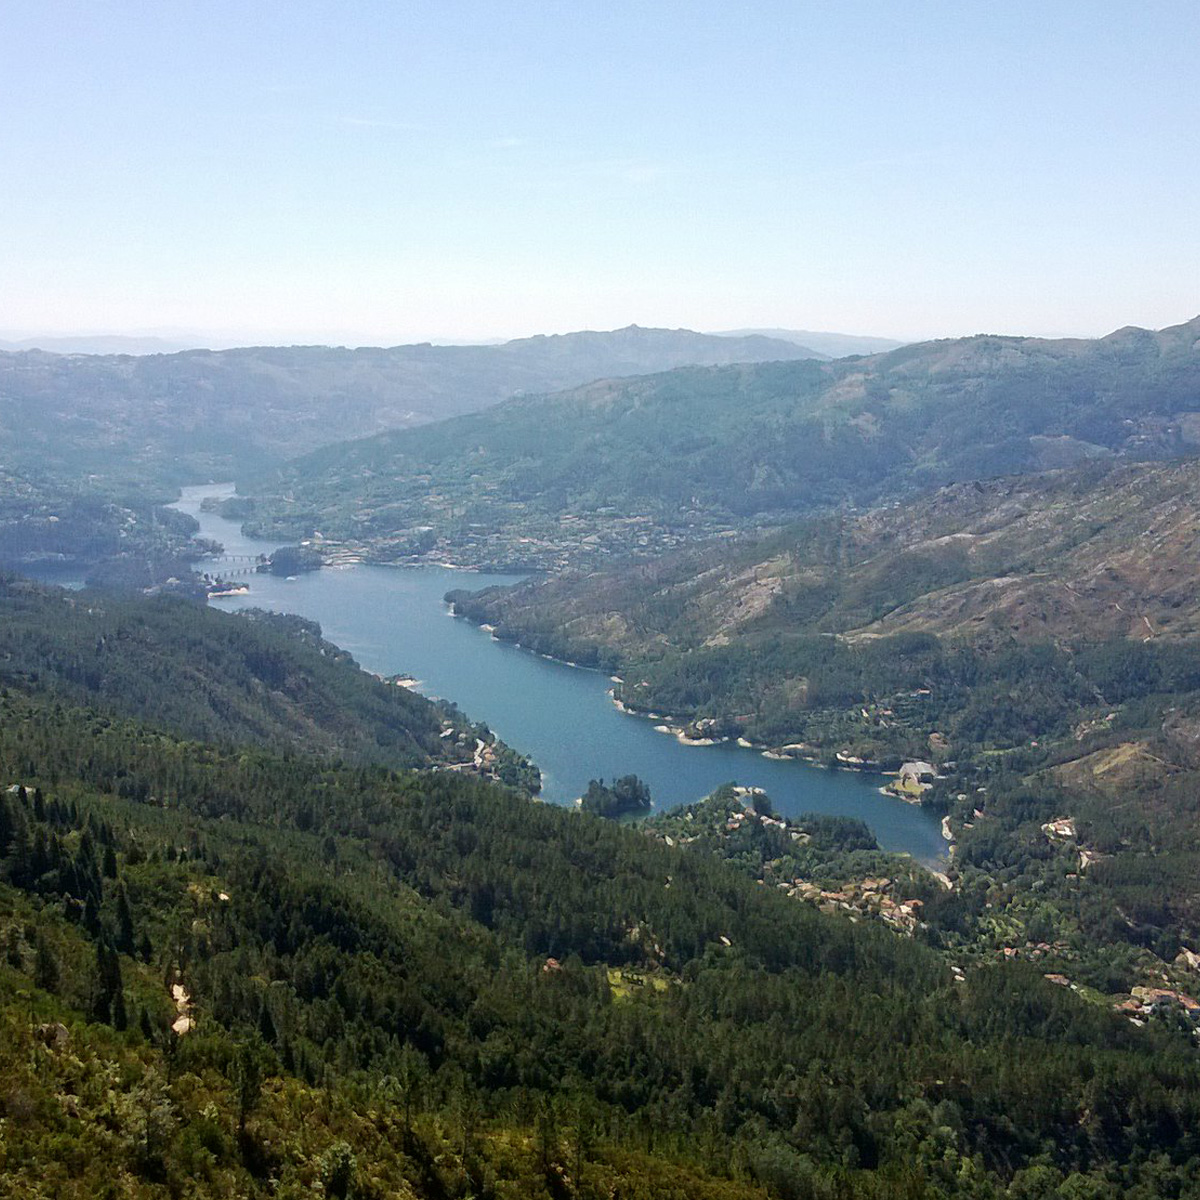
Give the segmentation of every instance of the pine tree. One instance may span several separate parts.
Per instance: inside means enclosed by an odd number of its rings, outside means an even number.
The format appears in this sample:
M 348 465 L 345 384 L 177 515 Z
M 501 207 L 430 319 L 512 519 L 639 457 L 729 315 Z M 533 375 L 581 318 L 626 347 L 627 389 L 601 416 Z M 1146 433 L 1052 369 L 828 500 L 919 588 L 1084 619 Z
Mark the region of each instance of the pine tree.
M 18 811 L 15 815 L 14 825 L 11 836 L 7 867 L 7 876 L 14 886 L 21 888 L 28 888 L 34 880 L 32 853 L 29 836 L 28 825 L 22 813 Z
M 125 888 L 122 883 L 118 889 L 116 904 L 116 932 L 115 945 L 121 952 L 132 955 L 135 950 L 134 924 Z
M 5 957 L 9 966 L 19 970 L 23 964 L 23 958 L 20 933 L 16 926 L 9 929 L 6 939 Z
M 97 1020 L 115 1024 L 120 1020 L 119 1028 L 125 1028 L 126 1014 L 123 993 L 123 985 L 119 958 L 115 950 L 106 942 L 102 940 L 97 942 L 93 994 L 92 1014 Z
M 264 1000 L 261 1008 L 259 1018 L 259 1031 L 265 1043 L 270 1045 L 276 1041 L 276 1028 L 271 1015 L 269 1007 Z
M 43 934 L 39 931 L 36 944 L 33 979 L 35 986 L 49 992 L 56 992 L 59 984 L 60 972 L 57 958 Z
M 112 1024 L 115 1029 L 119 1031 L 126 1030 L 128 1023 L 128 1019 L 123 988 L 115 993 L 111 1004 Z
M 36 884 L 39 879 L 51 869 L 50 847 L 44 827 L 39 825 L 35 829 L 32 841 L 30 860 L 30 875 L 29 886 Z
M 6 857 L 10 847 L 15 829 L 15 820 L 6 796 L 0 793 L 0 858 Z
M 248 1043 L 242 1043 L 238 1048 L 233 1065 L 233 1080 L 236 1092 L 239 1137 L 245 1130 L 246 1120 L 258 1101 L 261 1091 L 263 1079 L 263 1066 L 258 1047 Z
M 99 916 L 99 910 L 94 895 L 89 891 L 85 902 L 83 920 L 83 928 L 94 937 L 99 935 L 101 931 L 101 924 Z

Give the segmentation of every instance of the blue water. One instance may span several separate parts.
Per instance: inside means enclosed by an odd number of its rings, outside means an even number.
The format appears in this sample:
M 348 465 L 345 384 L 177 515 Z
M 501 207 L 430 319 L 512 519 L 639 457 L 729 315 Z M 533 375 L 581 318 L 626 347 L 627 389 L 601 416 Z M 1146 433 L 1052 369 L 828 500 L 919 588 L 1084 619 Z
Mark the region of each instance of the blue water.
M 441 598 L 447 590 L 513 582 L 512 578 L 433 567 L 403 568 L 363 566 L 309 573 L 290 580 L 258 574 L 249 578 L 250 595 L 212 600 L 215 607 L 234 609 L 254 606 L 298 614 L 319 622 L 326 637 L 351 652 L 364 668 L 384 674 L 406 674 L 418 678 L 422 693 L 454 701 L 472 719 L 485 721 L 503 740 L 534 759 L 543 772 L 543 799 L 568 805 L 585 790 L 589 779 L 635 773 L 649 784 L 657 808 L 668 808 L 702 798 L 725 781 L 765 788 L 782 815 L 816 812 L 860 817 L 869 825 L 882 846 L 928 862 L 945 855 L 939 821 L 918 808 L 879 794 L 880 777 L 764 758 L 759 752 L 727 743 L 711 746 L 686 746 L 654 729 L 652 720 L 621 713 L 610 701 L 611 681 L 602 674 L 557 663 L 495 639 L 488 632 L 449 614 Z M 203 536 L 220 540 L 229 554 L 256 554 L 274 549 L 274 544 L 245 538 L 236 524 L 199 510 L 205 495 L 228 495 L 231 488 L 211 485 L 186 489 L 177 507 L 198 519 Z

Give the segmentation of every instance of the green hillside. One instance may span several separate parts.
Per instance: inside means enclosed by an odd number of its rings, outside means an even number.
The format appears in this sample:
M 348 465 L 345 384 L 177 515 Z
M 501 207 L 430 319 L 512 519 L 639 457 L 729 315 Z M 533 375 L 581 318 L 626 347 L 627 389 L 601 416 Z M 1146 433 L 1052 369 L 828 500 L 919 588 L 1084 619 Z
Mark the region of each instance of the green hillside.
M 195 537 L 198 525 L 192 518 L 164 506 L 172 497 L 157 487 L 129 479 L 106 489 L 89 482 L 55 478 L 40 472 L 17 472 L 0 465 L 0 568 L 35 570 L 56 569 L 76 578 L 97 577 L 133 587 L 147 587 L 173 576 L 184 576 L 210 547 Z
M 1200 784 L 1200 612 L 1192 584 L 1200 567 L 1200 468 L 1194 459 L 1181 462 L 1092 467 L 948 487 L 907 504 L 811 519 L 756 543 L 712 544 L 645 564 L 451 595 L 456 611 L 533 650 L 621 673 L 614 695 L 629 710 L 658 714 L 693 739 L 737 738 L 776 754 L 834 764 L 898 769 L 905 760 L 932 763 L 940 777 L 929 789 L 891 787 L 946 814 L 956 847 L 950 874 L 978 871 L 1050 906 L 1034 927 L 1088 929 L 1084 942 L 1115 940 L 1155 950 L 1148 970 L 1163 971 L 1200 936 L 1195 795 Z M 1088 886 L 1108 895 L 1083 921 L 1078 881 L 1086 870 Z M 1060 836 L 1042 827 L 1069 815 L 1072 832 Z M 997 926 L 993 946 L 1010 946 Z M 1047 854 L 1060 865 L 1047 877 Z
M 249 526 L 262 534 L 349 542 L 379 559 L 401 559 L 418 552 L 469 562 L 538 566 L 591 565 L 628 554 L 650 557 L 672 546 L 740 528 L 776 524 L 797 513 L 849 502 L 862 503 L 929 486 L 1114 457 L 1152 459 L 1192 452 L 1200 442 L 1200 318 L 1158 333 L 1127 328 L 1097 341 L 979 337 L 914 345 L 870 358 L 685 369 L 630 381 L 605 381 L 554 396 L 520 397 L 482 413 L 319 451 L 290 465 L 278 479 L 243 480 L 243 490 L 258 497 Z
M 1130 330 L 1092 344 L 969 338 L 856 361 L 695 370 L 514 402 L 462 424 L 453 422 L 325 451 L 296 468 L 288 511 L 341 491 L 340 507 L 311 510 L 331 541 L 344 519 L 382 556 L 403 541 L 569 562 L 682 546 L 666 557 L 453 598 L 459 611 L 530 647 L 622 672 L 615 698 L 678 721 L 686 737 L 728 738 L 832 764 L 917 762 L 890 786 L 944 815 L 953 853 L 938 873 L 882 852 L 860 822 L 775 816 L 769 797 L 729 785 L 704 802 L 630 826 L 530 801 L 534 768 L 457 712 L 366 674 L 306 620 L 0 581 L 0 1194 L 36 1197 L 280 1196 L 769 1200 L 1191 1198 L 1200 1175 L 1200 812 L 1200 645 L 1195 638 L 1196 462 L 1154 460 L 1188 451 L 1193 434 L 1195 324 L 1154 335 Z M 971 480 L 870 510 L 827 511 L 753 539 L 793 510 L 908 489 L 960 474 Z M 978 481 L 986 469 L 1077 460 L 1070 470 Z M 13 499 L 10 538 L 59 512 Z M 739 534 L 688 546 L 705 531 Z
M 166 728 L 178 736 L 226 744 L 266 746 L 356 763 L 417 767 L 437 763 L 471 764 L 477 738 L 495 741 L 485 727 L 470 724 L 451 706 L 441 705 L 361 671 L 349 655 L 322 638 L 318 625 L 300 618 L 257 611 L 227 614 L 179 599 L 132 600 L 97 592 L 67 592 L 0 575 L 0 684 L 25 689 L 66 704 L 85 705 Z M 496 767 L 510 782 L 537 790 L 536 771 L 500 743 L 495 745 Z
M 352 349 L 321 346 L 265 347 L 138 356 L 0 352 L 0 433 L 7 448 L 6 467 L 38 470 L 73 481 L 94 475 L 93 484 L 119 485 L 133 478 L 166 486 L 230 478 L 332 442 L 484 408 L 520 391 L 539 391 L 574 386 L 596 378 L 647 373 L 692 363 L 714 364 L 816 356 L 791 342 L 756 336 L 725 338 L 684 331 L 633 328 L 522 339 L 495 346 L 408 346 Z
M 810 518 L 760 540 L 710 543 L 633 566 L 531 581 L 485 593 L 469 610 L 511 636 L 569 658 L 596 662 L 602 649 L 633 659 L 652 658 L 671 650 L 693 651 L 770 633 L 836 634 L 854 643 L 897 633 L 933 633 L 954 639 L 1095 641 L 1107 638 L 1191 637 L 1200 632 L 1200 597 L 1191 585 L 1200 564 L 1200 460 L 1120 465 L 1108 462 L 1068 470 L 953 485 L 898 505 Z
M 0 774 L 23 785 L 0 798 L 0 1016 L 4 1029 L 0 1182 L 7 1194 L 38 1197 L 265 1195 L 557 1197 L 864 1197 L 1190 1194 L 1199 1153 L 1200 1063 L 1189 1035 L 1160 1020 L 1143 1029 L 1019 964 L 981 963 L 957 979 L 937 952 L 879 928 L 821 914 L 694 847 L 681 847 L 452 776 L 341 769 L 306 758 L 220 750 L 12 693 L 0 697 Z

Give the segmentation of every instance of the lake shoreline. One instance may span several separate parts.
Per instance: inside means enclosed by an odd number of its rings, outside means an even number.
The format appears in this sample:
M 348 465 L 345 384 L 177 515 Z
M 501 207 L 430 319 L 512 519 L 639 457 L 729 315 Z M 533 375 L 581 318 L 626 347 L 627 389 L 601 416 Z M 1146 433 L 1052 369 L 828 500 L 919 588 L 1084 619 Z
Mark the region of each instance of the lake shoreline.
M 821 761 L 814 747 L 811 753 L 795 753 L 792 743 L 776 746 L 754 742 L 740 736 L 692 737 L 686 731 L 692 723 L 679 715 L 635 708 L 619 698 L 614 687 L 607 692 L 611 704 L 621 714 L 651 722 L 655 732 L 672 736 L 682 746 L 703 748 L 729 744 L 756 751 L 764 757 L 775 761 L 801 763 L 813 769 L 852 772 L 884 778 L 894 777 L 898 772 L 885 769 L 882 763 L 846 755 L 835 751 L 835 762 Z M 589 666 L 526 647 L 520 641 L 501 638 L 492 624 L 477 620 L 457 610 L 454 602 L 442 598 L 448 614 L 489 635 L 492 640 L 553 663 L 578 670 L 601 674 L 606 668 Z M 919 809 L 923 808 L 919 799 L 901 795 L 884 784 L 876 789 L 885 798 Z M 617 675 L 609 675 L 610 681 L 619 685 L 623 680 Z
M 586 791 L 589 779 L 635 774 L 650 786 L 659 810 L 694 803 L 730 781 L 765 789 L 785 817 L 809 813 L 855 817 L 867 823 L 882 849 L 932 865 L 945 862 L 945 846 L 935 820 L 918 809 L 879 795 L 878 782 L 860 770 L 829 771 L 788 754 L 788 761 L 774 761 L 734 741 L 718 741 L 695 754 L 696 740 L 661 736 L 646 719 L 629 720 L 613 706 L 611 671 L 556 660 L 494 636 L 474 621 L 445 620 L 453 613 L 443 598 L 448 591 L 511 585 L 515 577 L 415 565 L 347 564 L 290 578 L 255 574 L 247 595 L 213 599 L 212 605 L 228 612 L 257 608 L 292 613 L 320 624 L 325 637 L 350 653 L 369 673 L 420 681 L 420 692 L 454 702 L 469 718 L 485 723 L 503 742 L 531 758 L 542 771 L 542 801 L 567 806 Z M 185 489 L 177 506 L 201 521 L 201 535 L 223 543 L 229 556 L 255 556 L 273 548 L 242 534 L 237 522 L 198 508 L 204 496 L 227 493 L 228 487 L 211 484 Z

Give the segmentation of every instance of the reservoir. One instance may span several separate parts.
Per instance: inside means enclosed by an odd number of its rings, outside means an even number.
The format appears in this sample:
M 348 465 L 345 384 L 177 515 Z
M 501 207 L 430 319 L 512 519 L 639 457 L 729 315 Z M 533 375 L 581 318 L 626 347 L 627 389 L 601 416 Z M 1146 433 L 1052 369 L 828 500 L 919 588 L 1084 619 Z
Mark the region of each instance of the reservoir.
M 730 743 L 691 747 L 654 730 L 651 720 L 618 712 L 610 699 L 611 681 L 603 674 L 558 663 L 494 639 L 488 632 L 449 614 L 442 598 L 448 590 L 514 582 L 506 577 L 435 567 L 356 566 L 315 571 L 290 579 L 262 573 L 247 577 L 248 595 L 214 598 L 212 606 L 227 609 L 257 607 L 293 613 L 319 622 L 325 637 L 350 652 L 365 669 L 385 675 L 415 676 L 422 694 L 454 701 L 469 718 L 485 722 L 506 742 L 535 761 L 543 773 L 543 800 L 567 805 L 584 792 L 590 779 L 635 773 L 649 785 L 657 809 L 698 801 L 726 781 L 765 789 L 781 814 L 793 816 L 808 812 L 854 816 L 866 821 L 884 849 L 907 852 L 928 863 L 946 853 L 938 819 L 914 806 L 879 794 L 879 776 L 764 758 L 759 752 Z M 203 497 L 232 495 L 230 484 L 186 488 L 176 507 L 199 520 L 202 536 L 220 541 L 231 556 L 271 553 L 277 544 L 245 538 L 237 523 L 200 510 Z

